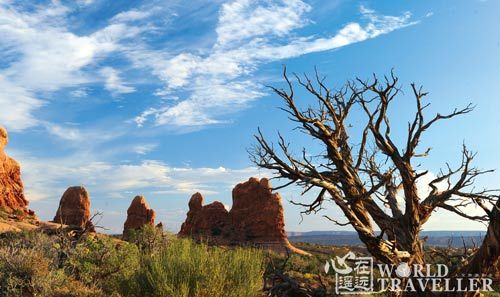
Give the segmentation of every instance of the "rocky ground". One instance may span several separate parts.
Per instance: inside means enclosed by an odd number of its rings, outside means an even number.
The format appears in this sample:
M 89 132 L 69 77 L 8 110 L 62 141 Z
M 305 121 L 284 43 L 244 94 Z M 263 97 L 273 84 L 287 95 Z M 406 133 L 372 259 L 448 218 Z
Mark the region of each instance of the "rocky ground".
M 32 215 L 27 215 L 23 213 L 14 214 L 10 213 L 0 210 L 0 233 L 9 232 L 20 232 L 24 231 L 45 230 L 54 230 L 61 227 L 61 226 L 66 226 L 52 222 L 40 221 L 36 216 Z

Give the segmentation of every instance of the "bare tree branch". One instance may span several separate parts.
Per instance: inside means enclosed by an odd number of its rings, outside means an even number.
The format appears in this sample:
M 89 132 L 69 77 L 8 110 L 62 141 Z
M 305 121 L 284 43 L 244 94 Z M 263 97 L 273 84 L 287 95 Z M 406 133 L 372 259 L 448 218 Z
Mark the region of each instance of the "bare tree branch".
M 412 162 L 415 158 L 428 157 L 431 148 L 420 149 L 419 145 L 423 135 L 438 122 L 470 113 L 475 107 L 471 104 L 443 115 L 439 113 L 427 120 L 426 111 L 431 104 L 424 102 L 428 93 L 411 83 L 411 89 L 417 106 L 408 127 L 408 135 L 403 141 L 393 138 L 390 117 L 390 107 L 401 91 L 399 80 L 393 72 L 381 79 L 374 75 L 371 80 L 356 79 L 337 89 L 327 87 L 324 79 L 315 70 L 314 77 L 294 75 L 297 84 L 305 89 L 316 105 L 308 104 L 306 108 L 301 108 L 295 98 L 294 85 L 288 76 L 285 67 L 283 75 L 288 90 L 269 87 L 286 103 L 282 109 L 297 126 L 300 131 L 321 142 L 324 151 L 318 155 L 310 154 L 304 148 L 299 155 L 293 153 L 289 144 L 279 132 L 276 147 L 265 139 L 260 129 L 255 136 L 257 144 L 250 153 L 251 160 L 258 166 L 273 171 L 277 177 L 288 181 L 275 190 L 294 184 L 304 188 L 302 195 L 313 189 L 319 189 L 319 195 L 310 202 L 292 202 L 296 205 L 304 207 L 303 214 L 316 213 L 323 208 L 325 201 L 334 202 L 341 210 L 348 222 L 342 224 L 335 218 L 323 216 L 336 225 L 351 225 L 372 254 L 383 262 L 396 263 L 409 258 L 410 262 L 423 263 L 423 249 L 419 234 L 423 225 L 438 207 L 468 219 L 483 222 L 491 220 L 491 206 L 496 205 L 499 195 L 493 190 L 476 190 L 474 186 L 476 178 L 492 171 L 476 169 L 471 163 L 476 155 L 463 146 L 461 164 L 453 170 L 450 165 L 428 184 L 431 190 L 427 197 L 420 197 L 416 182 L 430 172 L 418 169 Z M 485 215 L 473 215 L 466 209 L 474 205 L 484 211 Z M 376 235 L 374 223 L 381 229 L 388 239 Z M 355 110 L 362 110 L 354 118 L 349 116 Z M 351 122 L 357 126 L 351 131 Z

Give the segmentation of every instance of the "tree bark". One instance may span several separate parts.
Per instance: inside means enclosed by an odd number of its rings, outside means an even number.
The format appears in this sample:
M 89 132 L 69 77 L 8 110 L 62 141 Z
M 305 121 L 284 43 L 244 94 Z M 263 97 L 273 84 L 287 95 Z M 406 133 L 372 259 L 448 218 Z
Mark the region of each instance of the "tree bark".
M 492 274 L 495 279 L 500 279 L 500 263 L 499 259 L 500 255 L 500 199 L 492 210 L 490 216 L 490 221 L 486 235 L 481 246 L 471 258 L 464 265 L 464 266 L 456 271 L 454 275 L 463 275 L 476 274 L 483 275 Z

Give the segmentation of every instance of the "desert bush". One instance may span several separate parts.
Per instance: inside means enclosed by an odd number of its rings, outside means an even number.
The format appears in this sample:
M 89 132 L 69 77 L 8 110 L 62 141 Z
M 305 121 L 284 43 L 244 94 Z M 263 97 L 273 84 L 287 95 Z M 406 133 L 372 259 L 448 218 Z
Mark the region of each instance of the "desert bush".
M 166 246 L 169 238 L 174 236 L 166 233 L 161 229 L 155 227 L 151 225 L 144 225 L 141 229 L 129 231 L 129 237 L 128 241 L 136 245 L 140 249 L 141 253 L 150 255 L 162 251 Z
M 119 295 L 113 294 L 106 294 L 100 289 L 94 286 L 88 286 L 78 281 L 72 279 L 68 279 L 63 286 L 59 287 L 53 287 L 49 295 L 44 296 L 57 297 L 119 297 Z
M 117 291 L 121 281 L 127 281 L 138 268 L 139 264 L 139 250 L 135 245 L 124 242 L 118 241 L 109 237 L 100 237 L 89 237 L 85 239 L 74 248 L 65 264 L 66 272 L 77 280 L 90 287 L 94 286 L 101 289 L 104 293 L 109 294 Z
M 263 268 L 263 256 L 261 251 L 253 249 L 223 249 L 195 243 L 191 240 L 170 238 L 167 245 L 162 249 L 160 253 L 144 256 L 141 267 L 136 273 L 131 280 L 123 284 L 122 291 L 122 296 L 157 296 L 194 297 L 211 296 L 216 297 L 220 296 L 231 297 L 257 296 L 259 290 L 262 284 Z
M 147 227 L 135 233 L 130 243 L 103 235 L 91 236 L 79 239 L 70 244 L 71 238 L 64 239 L 61 234 L 50 236 L 40 232 L 8 233 L 0 234 L 0 296 L 43 296 L 56 297 L 119 296 L 145 296 L 234 297 L 257 296 L 261 287 L 264 270 L 264 257 L 262 251 L 248 248 L 220 248 L 196 243 L 188 239 L 179 239 L 171 235 L 166 235 L 158 229 Z
M 3 233 L 0 239 L 0 296 L 51 296 L 52 287 L 64 287 L 67 278 L 63 270 L 56 268 L 55 261 L 56 253 L 52 246 L 52 240 L 43 234 L 31 232 L 18 233 Z
M 65 270 L 61 263 L 68 263 L 68 259 L 61 260 L 61 254 L 60 237 L 50 236 L 40 232 L 32 231 L 33 232 L 11 233 L 6 233 L 0 234 L 0 296 L 36 296 L 59 297 L 96 297 L 113 296 L 104 292 L 93 284 L 86 284 L 80 281 L 76 280 L 72 274 Z

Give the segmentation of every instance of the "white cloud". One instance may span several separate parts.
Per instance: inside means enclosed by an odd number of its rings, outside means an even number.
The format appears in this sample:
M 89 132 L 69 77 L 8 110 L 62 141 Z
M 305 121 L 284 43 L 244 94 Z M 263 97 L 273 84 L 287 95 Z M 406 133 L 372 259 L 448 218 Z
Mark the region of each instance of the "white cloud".
M 132 10 L 125 11 L 118 14 L 114 16 L 111 20 L 111 22 L 117 23 L 121 23 L 135 21 L 146 19 L 152 15 L 153 11 L 152 9 L 148 10 L 148 11 L 136 9 L 130 9 Z
M 121 126 L 109 127 L 104 130 L 97 127 L 79 127 L 79 125 L 74 123 L 68 122 L 61 124 L 57 124 L 45 121 L 39 121 L 39 125 L 43 126 L 49 134 L 66 141 L 65 144 L 68 148 L 71 147 L 78 149 L 82 151 L 91 150 L 98 146 L 111 140 L 119 137 L 126 133 L 126 127 Z
M 218 24 L 215 30 L 217 34 L 216 42 L 206 55 L 195 54 L 190 52 L 182 52 L 172 57 L 166 57 L 160 53 L 151 50 L 129 53 L 136 66 L 150 67 L 157 76 L 166 83 L 166 89 L 155 92 L 163 98 L 182 90 L 182 98 L 173 103 L 163 101 L 157 106 L 149 108 L 135 119 L 136 123 L 142 127 L 151 117 L 156 125 L 185 126 L 197 127 L 227 122 L 217 117 L 243 109 L 252 101 L 264 95 L 258 79 L 253 75 L 261 64 L 291 58 L 310 53 L 331 50 L 379 36 L 416 23 L 410 20 L 411 14 L 407 12 L 399 16 L 390 16 L 378 15 L 372 10 L 361 6 L 362 22 L 352 22 L 345 25 L 334 35 L 329 37 L 297 36 L 293 31 L 311 23 L 305 15 L 312 8 L 301 0 L 285 1 L 273 1 L 237 0 L 223 5 L 220 11 Z
M 88 89 L 86 88 L 79 88 L 70 92 L 71 96 L 72 96 L 76 98 L 80 98 L 87 97 L 88 95 Z
M 138 163 L 116 164 L 95 160 L 95 155 L 89 156 L 81 153 L 65 157 L 44 159 L 34 157 L 19 151 L 11 151 L 11 155 L 20 162 L 22 169 L 22 175 L 28 200 L 33 201 L 57 197 L 70 185 L 84 185 L 95 196 L 102 197 L 129 198 L 134 194 L 148 192 L 175 194 L 192 194 L 197 191 L 207 194 L 218 194 L 220 188 L 226 189 L 242 181 L 246 180 L 251 176 L 263 176 L 260 170 L 255 168 L 231 169 L 220 167 L 211 168 L 203 167 L 194 168 L 190 167 L 173 167 L 156 160 L 145 160 Z
M 0 121 L 11 130 L 19 131 L 43 123 L 34 117 L 34 112 L 42 106 L 48 104 L 50 100 L 43 101 L 38 98 L 38 94 L 46 95 L 66 87 L 76 87 L 96 81 L 97 76 L 93 74 L 89 67 L 111 53 L 119 50 L 121 46 L 120 42 L 141 33 L 145 28 L 130 26 L 120 23 L 114 23 L 87 35 L 78 35 L 69 31 L 67 21 L 71 9 L 56 1 L 46 6 L 36 6 L 34 10 L 22 11 L 20 6 L 6 2 L 0 3 L 0 34 L 2 38 L 0 42 L 0 59 L 8 61 L 7 65 L 0 70 L 0 83 L 2 87 Z M 133 89 L 120 83 L 116 78 L 110 75 L 104 83 L 118 93 L 131 92 Z M 84 94 L 79 92 L 77 96 Z
M 104 77 L 105 81 L 105 88 L 109 91 L 114 95 L 130 93 L 135 92 L 135 88 L 127 85 L 123 82 L 119 74 L 119 72 L 111 67 L 104 67 L 100 72 L 103 77 Z
M 38 125 L 38 120 L 34 117 L 32 113 L 39 108 L 43 106 L 45 102 L 37 98 L 30 92 L 24 88 L 16 84 L 11 82 L 0 73 L 0 125 L 4 126 L 11 131 L 18 131 Z
M 137 154 L 141 155 L 145 155 L 155 150 L 158 146 L 157 144 L 144 144 L 140 145 L 137 145 L 133 147 L 133 151 Z
M 111 25 L 101 30 L 87 36 L 78 36 L 68 31 L 63 27 L 47 25 L 40 16 L 35 16 L 16 14 L 0 9 L 0 18 L 9 18 L 7 25 L 0 27 L 0 32 L 4 38 L 3 42 L 14 49 L 20 57 L 3 71 L 5 75 L 24 87 L 38 91 L 54 91 L 66 86 L 72 86 L 90 82 L 94 79 L 82 71 L 83 68 L 95 62 L 98 58 L 115 51 L 118 47 L 117 43 L 119 39 L 131 34 L 125 25 Z
M 417 180 L 417 185 L 418 195 L 420 199 L 424 199 L 431 193 L 432 189 L 430 185 L 431 182 L 437 178 L 437 177 L 434 173 L 430 172 L 429 172 Z M 448 185 L 447 180 L 443 180 L 445 181 L 440 182 L 434 185 L 437 187 L 438 191 L 443 191 L 447 189 Z
M 220 13 L 219 24 L 216 30 L 217 34 L 217 46 L 229 45 L 233 47 L 233 43 L 244 39 L 270 35 L 278 36 L 279 37 L 288 34 L 291 30 L 302 27 L 309 22 L 302 15 L 311 10 L 310 6 L 302 1 L 298 0 L 292 0 L 275 3 L 269 2 L 265 3 L 249 0 L 238 0 L 223 5 Z
M 119 13 L 108 20 L 108 25 L 87 34 L 77 34 L 71 31 L 70 16 L 74 9 L 55 0 L 46 6 L 37 6 L 27 10 L 9 2 L 0 2 L 0 57 L 9 63 L 0 71 L 1 83 L 9 87 L 8 93 L 21 94 L 21 100 L 13 104 L 7 104 L 0 113 L 0 120 L 13 129 L 22 130 L 41 123 L 34 114 L 41 106 L 50 104 L 52 93 L 68 87 L 76 89 L 70 96 L 77 97 L 86 96 L 84 84 L 101 83 L 114 95 L 135 92 L 134 86 L 124 83 L 121 77 L 123 65 L 106 66 L 99 64 L 112 54 L 125 55 L 135 67 L 149 70 L 166 85 L 154 93 L 162 98 L 134 119 L 138 125 L 144 125 L 152 119 L 155 125 L 168 125 L 174 127 L 198 127 L 229 122 L 221 116 L 244 109 L 254 100 L 264 95 L 258 78 L 255 74 L 261 65 L 310 53 L 329 50 L 376 37 L 412 24 L 409 12 L 398 16 L 384 16 L 364 7 L 359 8 L 363 19 L 343 25 L 334 36 L 300 36 L 297 30 L 314 23 L 306 17 L 313 8 L 302 0 L 283 1 L 235 0 L 221 5 L 217 26 L 213 29 L 216 36 L 212 47 L 180 51 L 176 49 L 157 48 L 148 37 L 161 31 L 173 13 L 167 13 L 169 5 L 141 7 Z M 79 5 L 92 5 L 94 0 L 80 0 Z M 13 100 L 1 95 L 2 102 Z M 38 99 L 42 93 L 45 100 Z
M 227 123 L 227 121 L 217 120 L 210 117 L 205 111 L 210 110 L 212 114 L 227 114 L 229 107 L 232 111 L 246 107 L 249 102 L 263 95 L 260 89 L 255 87 L 253 82 L 244 80 L 231 82 L 220 79 L 212 78 L 208 83 L 204 84 L 205 77 L 198 77 L 193 82 L 195 86 L 192 89 L 193 93 L 189 100 L 184 100 L 178 103 L 174 102 L 173 106 L 167 106 L 159 108 L 152 108 L 146 111 L 135 119 L 136 123 L 141 127 L 150 115 L 154 115 L 156 125 L 169 125 L 177 127 L 183 127 L 190 126 L 192 127 L 216 124 Z
M 181 87 L 186 85 L 187 80 L 203 60 L 199 57 L 191 54 L 183 53 L 171 59 L 167 63 L 166 67 L 160 72 L 161 78 L 167 81 L 168 88 L 176 88 Z
M 48 132 L 53 135 L 57 136 L 62 139 L 73 141 L 77 141 L 82 140 L 82 135 L 80 131 L 78 129 L 74 128 L 70 128 L 55 124 L 49 123 L 44 123 L 45 126 Z
M 77 3 L 81 6 L 89 6 L 96 2 L 96 0 L 77 0 Z
M 484 229 L 484 225 L 479 222 L 472 221 L 454 214 L 452 214 L 448 211 L 437 207 L 433 214 L 423 227 L 426 230 L 457 230 L 457 226 L 461 226 L 461 230 L 477 230 Z M 430 182 L 438 177 L 432 172 L 429 172 L 417 180 L 417 188 L 419 199 L 422 200 L 428 197 L 432 190 L 433 189 L 429 186 Z M 480 208 L 474 205 L 469 205 L 461 209 L 466 213 L 470 215 L 477 215 L 479 216 L 484 215 L 484 211 Z M 402 189 L 398 191 L 397 196 L 396 196 L 401 209 L 404 209 L 404 194 Z M 445 191 L 448 187 L 448 181 L 445 180 L 435 185 L 439 191 Z

